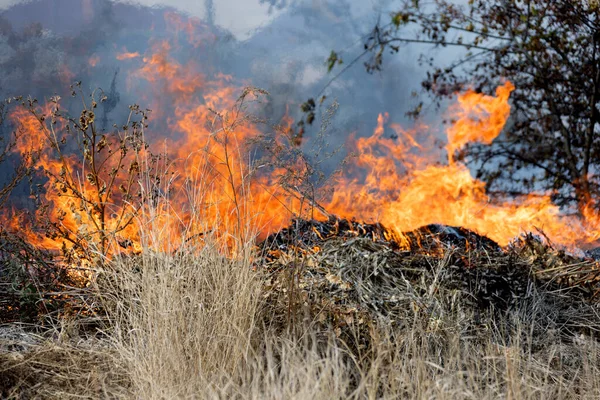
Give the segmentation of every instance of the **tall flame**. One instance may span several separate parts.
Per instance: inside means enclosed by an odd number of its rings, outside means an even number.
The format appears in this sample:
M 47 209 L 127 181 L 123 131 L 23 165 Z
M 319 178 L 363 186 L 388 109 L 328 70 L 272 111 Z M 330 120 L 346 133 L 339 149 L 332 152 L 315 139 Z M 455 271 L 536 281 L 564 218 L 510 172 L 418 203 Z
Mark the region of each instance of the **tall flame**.
M 243 90 L 233 77 L 202 70 L 202 66 L 192 61 L 184 63 L 171 55 L 175 46 L 168 41 L 155 41 L 146 54 L 124 51 L 115 58 L 129 66 L 128 84 L 134 87 L 151 87 L 147 99 L 153 112 L 146 138 L 151 143 L 148 151 L 165 157 L 153 158 L 143 150 L 139 155 L 143 170 L 154 170 L 153 174 L 142 175 L 137 184 L 146 201 L 135 222 L 120 230 L 117 210 L 107 217 L 107 231 L 116 230 L 139 248 L 141 242 L 164 251 L 172 251 L 191 238 L 200 237 L 216 227 L 221 232 L 241 237 L 256 230 L 264 235 L 278 229 L 309 204 L 283 190 L 280 179 L 290 169 L 302 174 L 304 166 L 297 164 L 262 170 L 255 168 L 249 156 L 251 141 L 261 137 L 261 129 L 251 121 L 243 118 L 244 110 L 237 97 Z M 487 195 L 484 183 L 472 177 L 468 168 L 454 157 L 456 152 L 472 141 L 489 144 L 501 133 L 510 114 L 509 96 L 514 87 L 509 81 L 497 88 L 496 97 L 470 91 L 458 95 L 456 105 L 450 108 L 450 118 L 455 122 L 448 128 L 445 154 L 436 146 L 426 125 L 409 131 L 389 121 L 388 114 L 380 114 L 372 136 L 353 139 L 348 146 L 358 155 L 339 179 L 330 197 L 321 204 L 329 212 L 348 218 L 378 221 L 400 234 L 433 223 L 460 226 L 476 231 L 504 245 L 523 232 L 541 229 L 554 242 L 569 245 L 593 241 L 600 237 L 596 215 L 589 209 L 584 220 L 564 216 L 547 195 L 532 195 L 510 201 L 497 201 Z M 73 155 L 59 162 L 47 146 L 47 133 L 37 119 L 23 109 L 17 109 L 9 116 L 20 131 L 25 132 L 15 149 L 23 155 L 32 149 L 41 149 L 35 166 L 57 177 L 66 166 L 73 171 L 83 171 L 82 160 Z M 38 212 L 48 213 L 68 231 L 78 232 L 94 224 L 84 210 L 49 182 L 45 183 L 45 199 L 50 208 Z M 60 237 L 44 237 L 31 226 L 23 226 L 23 221 L 14 218 L 8 221 L 26 235 L 33 244 L 56 250 L 68 244 Z M 165 18 L 174 31 L 195 46 L 201 46 L 194 33 L 199 24 L 168 13 Z M 94 186 L 82 181 L 83 189 L 92 194 Z M 394 138 L 386 137 L 386 131 L 392 129 Z M 90 57 L 90 66 L 99 60 Z
M 454 117 L 458 120 L 449 128 L 447 133 L 448 139 L 447 149 L 449 160 L 452 163 L 454 153 L 467 144 L 473 142 L 479 142 L 485 144 L 490 144 L 501 132 L 510 114 L 510 107 L 508 101 L 510 94 L 514 89 L 514 85 L 510 82 L 506 82 L 503 86 L 499 86 L 496 91 L 496 97 L 486 96 L 472 91 L 468 91 L 458 97 L 458 107 L 454 107 L 455 111 Z
M 396 141 L 382 137 L 387 115 L 380 115 L 373 137 L 359 139 L 356 143 L 358 158 L 350 177 L 344 177 L 334 195 L 328 209 L 343 216 L 381 221 L 400 234 L 428 224 L 437 223 L 468 228 L 485 235 L 502 245 L 506 245 L 521 233 L 541 230 L 556 243 L 567 245 L 596 240 L 598 236 L 597 231 L 585 225 L 579 219 L 562 216 L 558 207 L 553 204 L 549 196 L 533 195 L 505 202 L 494 201 L 486 193 L 484 183 L 472 177 L 466 166 L 454 160 L 454 152 L 471 142 L 491 143 L 501 132 L 510 114 L 509 96 L 514 87 L 509 81 L 498 88 L 495 97 L 477 93 L 471 90 L 459 95 L 456 107 L 451 107 L 451 118 L 456 121 L 447 131 L 447 164 L 441 165 L 434 161 L 441 156 L 434 146 L 425 147 L 416 141 L 417 132 L 413 132 L 409 137 L 403 132 Z

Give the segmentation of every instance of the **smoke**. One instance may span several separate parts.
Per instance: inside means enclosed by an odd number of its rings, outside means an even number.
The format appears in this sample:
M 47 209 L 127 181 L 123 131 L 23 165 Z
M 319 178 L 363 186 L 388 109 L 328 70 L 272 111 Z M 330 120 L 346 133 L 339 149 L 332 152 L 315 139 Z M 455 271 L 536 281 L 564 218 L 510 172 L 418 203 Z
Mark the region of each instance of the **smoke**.
M 360 136 L 371 134 L 379 113 L 387 111 L 395 122 L 406 122 L 404 114 L 411 102 L 411 92 L 417 89 L 420 76 L 408 52 L 396 57 L 387 58 L 383 72 L 371 75 L 366 72 L 363 66 L 364 59 L 359 59 L 339 77 L 330 82 L 339 70 L 354 61 L 362 53 L 364 38 L 382 14 L 380 7 L 370 9 L 357 5 L 365 2 L 342 0 L 324 1 L 299 1 L 276 3 L 284 10 L 271 23 L 247 40 L 238 55 L 244 61 L 236 64 L 242 67 L 235 73 L 247 76 L 255 85 L 266 88 L 272 95 L 274 109 L 279 110 L 273 116 L 278 116 L 287 103 L 295 113 L 302 101 L 320 94 L 339 101 L 340 107 L 335 126 L 345 131 L 345 136 L 354 131 Z M 328 74 L 325 61 L 332 49 L 337 51 L 345 62 Z
M 276 17 L 244 40 L 237 39 L 232 33 L 215 25 L 215 8 L 213 0 L 204 2 L 206 21 L 200 21 L 167 7 L 149 7 L 103 0 L 40 0 L 13 6 L 0 14 L 0 67 L 4 73 L 0 77 L 0 96 L 29 95 L 42 100 L 56 94 L 63 96 L 63 106 L 69 108 L 73 103 L 69 98 L 69 85 L 75 81 L 82 81 L 85 92 L 90 93 L 99 88 L 108 96 L 102 110 L 101 126 L 107 129 L 126 118 L 128 104 L 139 103 L 142 107 L 161 108 L 152 123 L 157 132 L 170 132 L 168 121 L 173 99 L 148 89 L 148 84 L 137 76 L 141 61 L 163 43 L 170 43 L 169 56 L 172 61 L 198 69 L 187 72 L 210 80 L 219 75 L 229 75 L 241 86 L 248 84 L 266 89 L 271 95 L 261 114 L 273 123 L 279 122 L 286 114 L 296 120 L 302 117 L 299 107 L 305 100 L 318 94 L 327 96 L 326 104 L 335 98 L 340 105 L 330 136 L 333 145 L 343 144 L 350 135 L 366 136 L 371 133 L 380 112 L 389 112 L 391 121 L 403 123 L 404 113 L 413 100 L 409 94 L 416 89 L 419 75 L 408 53 L 389 58 L 382 73 L 371 75 L 366 73 L 360 60 L 331 83 L 335 71 L 328 74 L 324 62 L 331 50 L 339 51 L 346 65 L 361 54 L 363 37 L 383 14 L 390 1 L 381 1 L 370 7 L 363 2 L 344 0 L 299 0 L 264 4 L 265 8 L 272 7 L 279 9 Z M 135 58 L 118 58 L 123 53 L 138 54 Z M 311 131 L 318 130 L 318 117 Z

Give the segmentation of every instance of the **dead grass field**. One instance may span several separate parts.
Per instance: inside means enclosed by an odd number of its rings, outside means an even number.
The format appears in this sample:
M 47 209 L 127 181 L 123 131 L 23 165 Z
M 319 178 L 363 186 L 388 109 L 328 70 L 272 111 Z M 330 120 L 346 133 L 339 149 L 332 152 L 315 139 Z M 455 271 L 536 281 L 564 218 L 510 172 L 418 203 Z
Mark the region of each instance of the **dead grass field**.
M 173 257 L 149 252 L 134 258 L 124 258 L 99 275 L 93 289 L 95 298 L 107 309 L 105 321 L 99 330 L 91 332 L 76 320 L 55 322 L 54 329 L 36 330 L 26 326 L 8 325 L 0 328 L 0 392 L 2 398 L 85 398 L 192 399 L 196 398 L 283 399 L 387 398 L 486 399 L 595 399 L 600 397 L 600 346 L 592 335 L 582 334 L 566 337 L 557 329 L 537 325 L 546 310 L 532 306 L 500 315 L 477 315 L 448 298 L 448 292 L 430 287 L 414 299 L 426 304 L 437 304 L 435 316 L 415 307 L 406 309 L 402 320 L 392 326 L 382 323 L 371 324 L 367 346 L 358 345 L 364 332 L 357 329 L 354 344 L 350 335 L 340 336 L 333 327 L 327 329 L 300 306 L 294 311 L 299 317 L 291 320 L 284 302 L 275 302 L 265 295 L 265 276 L 251 267 L 255 259 L 250 246 L 231 257 L 217 242 L 207 238 L 200 247 L 186 249 Z M 599 326 L 590 326 L 589 332 L 594 332 Z

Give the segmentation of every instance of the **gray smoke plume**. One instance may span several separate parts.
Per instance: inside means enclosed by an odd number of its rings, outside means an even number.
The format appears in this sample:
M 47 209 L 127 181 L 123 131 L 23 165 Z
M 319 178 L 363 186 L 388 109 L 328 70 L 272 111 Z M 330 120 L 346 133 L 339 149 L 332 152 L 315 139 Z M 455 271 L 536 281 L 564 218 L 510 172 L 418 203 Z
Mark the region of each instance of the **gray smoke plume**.
M 17 5 L 0 13 L 0 63 L 3 73 L 0 77 L 0 92 L 3 96 L 22 94 L 43 98 L 61 91 L 70 79 L 81 80 L 89 90 L 100 86 L 108 93 L 119 93 L 121 102 L 144 101 L 134 98 L 143 88 L 133 91 L 126 89 L 127 66 L 117 61 L 114 55 L 125 50 L 145 55 L 154 41 L 173 39 L 174 32 L 167 31 L 165 12 L 178 13 L 170 8 L 151 8 L 103 0 L 41 0 Z M 378 8 L 358 6 L 361 2 L 345 0 L 273 1 L 264 5 L 278 8 L 282 12 L 267 26 L 263 26 L 244 41 L 240 41 L 227 31 L 215 26 L 215 6 L 213 0 L 205 0 L 206 20 L 201 29 L 210 29 L 214 39 L 198 49 L 180 40 L 176 56 L 182 62 L 197 60 L 204 73 L 224 73 L 267 90 L 272 94 L 268 116 L 274 120 L 282 116 L 287 105 L 292 117 L 298 117 L 299 104 L 322 91 L 334 74 L 327 74 L 324 62 L 331 50 L 340 50 L 347 64 L 360 54 L 363 36 L 381 14 L 388 2 L 378 2 Z M 370 75 L 365 72 L 360 61 L 327 87 L 323 94 L 340 102 L 339 129 L 356 131 L 372 127 L 378 113 L 389 112 L 393 120 L 401 123 L 411 91 L 415 89 L 415 73 L 413 60 L 404 60 L 400 57 L 390 59 L 383 74 Z M 106 117 L 118 109 L 115 96 Z M 95 57 L 99 60 L 96 68 L 89 65 Z

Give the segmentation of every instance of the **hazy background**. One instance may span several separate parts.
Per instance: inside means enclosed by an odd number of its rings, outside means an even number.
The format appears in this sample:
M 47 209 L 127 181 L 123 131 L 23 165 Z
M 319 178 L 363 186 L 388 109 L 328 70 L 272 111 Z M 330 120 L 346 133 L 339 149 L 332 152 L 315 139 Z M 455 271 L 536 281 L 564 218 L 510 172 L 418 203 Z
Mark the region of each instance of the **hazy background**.
M 322 93 L 340 103 L 330 134 L 332 145 L 343 144 L 350 135 L 364 136 L 372 134 L 379 113 L 390 113 L 389 121 L 409 126 L 413 123 L 403 115 L 420 100 L 411 94 L 419 93 L 422 71 L 415 60 L 422 48 L 408 47 L 385 59 L 383 73 L 368 74 L 360 61 L 329 85 L 334 73 L 327 73 L 325 61 L 331 50 L 337 51 L 347 66 L 362 50 L 365 36 L 379 19 L 385 21 L 397 3 L 390 0 L 177 0 L 164 3 L 148 0 L 125 2 L 102 0 L 52 0 L 22 1 L 0 0 L 0 96 L 29 95 L 42 99 L 54 94 L 68 97 L 68 84 L 75 80 L 81 80 L 85 89 L 91 91 L 99 87 L 112 95 L 111 107 L 104 109 L 109 126 L 123 118 L 127 112 L 127 105 L 133 103 L 169 108 L 169 99 L 148 90 L 143 81 L 130 79 L 143 57 L 130 61 L 119 61 L 115 56 L 125 51 L 150 55 L 156 42 L 167 41 L 172 44 L 171 57 L 182 65 L 192 65 L 209 80 L 219 74 L 229 75 L 237 86 L 252 85 L 268 90 L 271 96 L 260 112 L 275 124 L 287 115 L 296 120 L 302 116 L 299 104 Z M 168 15 L 192 21 L 195 29 L 193 39 L 169 26 Z M 155 118 L 151 126 L 165 136 L 173 134 L 166 118 Z M 442 119 L 435 109 L 425 116 L 432 126 Z M 385 133 L 393 138 L 395 132 L 391 129 Z M 314 134 L 315 126 L 306 135 Z

